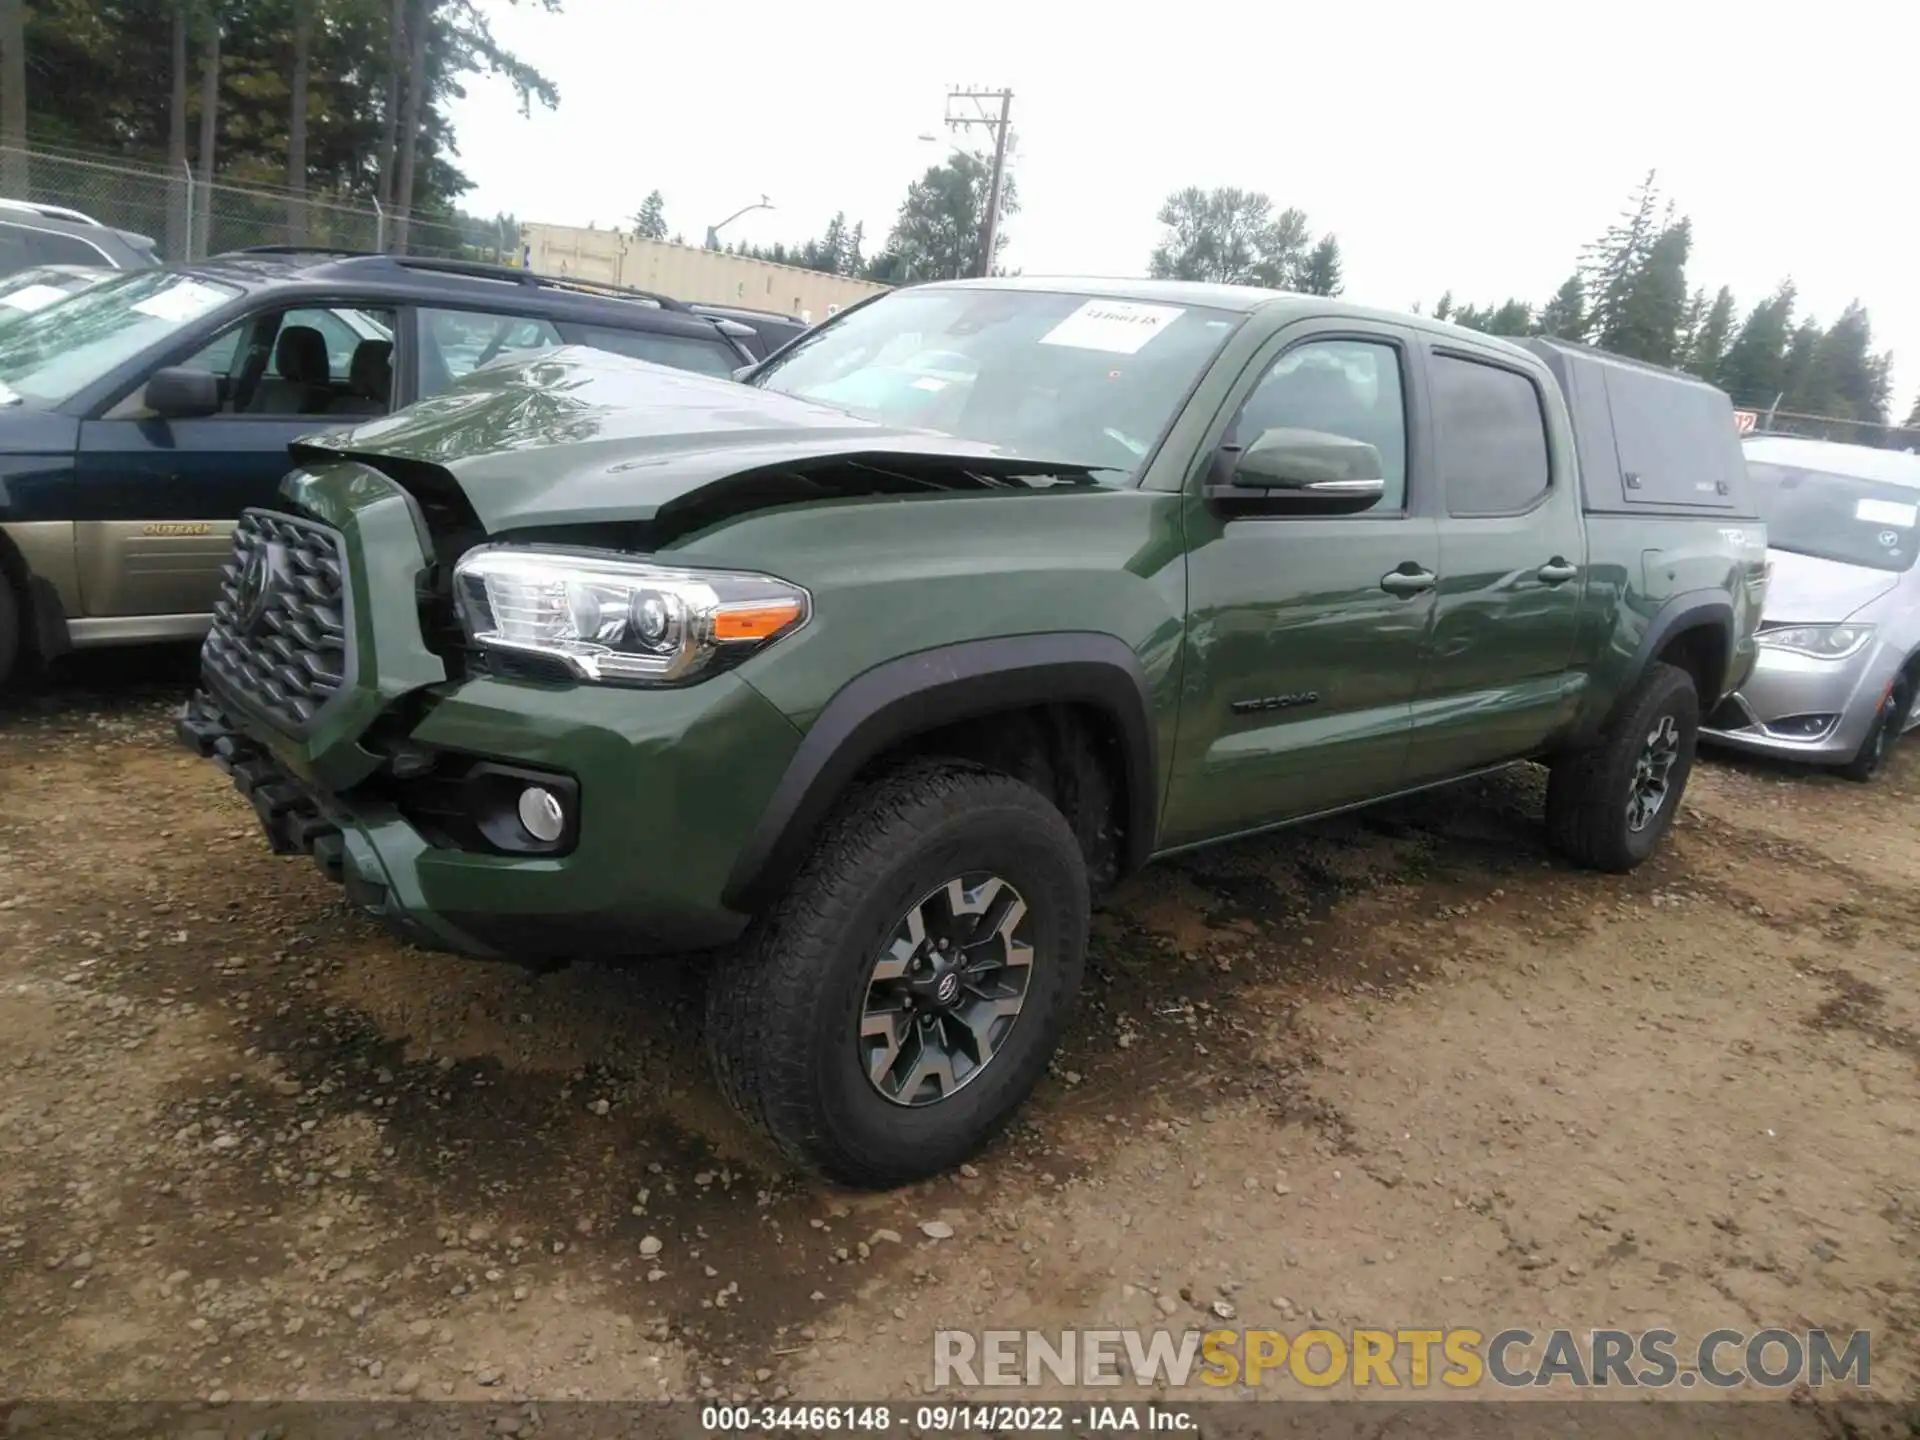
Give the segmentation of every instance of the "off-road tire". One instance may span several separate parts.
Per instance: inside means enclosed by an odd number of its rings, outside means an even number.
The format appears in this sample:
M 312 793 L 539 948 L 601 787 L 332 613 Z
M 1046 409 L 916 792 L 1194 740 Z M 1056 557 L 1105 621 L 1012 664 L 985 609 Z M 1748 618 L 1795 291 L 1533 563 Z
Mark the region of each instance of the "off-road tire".
M 1002 1128 L 1040 1079 L 1073 1007 L 1084 963 L 1090 904 L 1083 854 L 1066 819 L 1042 794 L 1010 777 L 958 762 L 920 760 L 861 785 L 840 804 L 792 884 L 737 948 L 719 958 L 709 976 L 705 1037 L 720 1089 L 737 1111 L 794 1163 L 840 1182 L 877 1189 L 946 1171 L 972 1154 Z M 1026 901 L 1034 954 L 1023 1010 L 992 1059 L 971 1081 L 933 1104 L 909 1108 L 882 1097 L 860 1064 L 857 1037 L 871 970 L 893 929 L 927 892 L 960 873 L 984 869 L 1006 878 Z
M 7 576 L 0 571 L 0 691 L 4 691 L 8 683 L 14 676 L 21 657 L 21 630 L 22 608 Z
M 1895 683 L 1876 717 L 1875 725 L 1854 757 L 1840 769 L 1841 776 L 1860 783 L 1871 782 L 1883 773 L 1905 724 L 1913 698 L 1912 681 L 1903 675 Z
M 1591 746 L 1557 758 L 1551 768 L 1545 809 L 1548 842 L 1557 853 L 1586 868 L 1622 874 L 1635 868 L 1652 854 L 1676 816 L 1695 756 L 1698 741 L 1700 701 L 1691 675 L 1675 666 L 1655 662 L 1641 680 L 1619 715 Z M 1644 829 L 1635 832 L 1628 823 L 1628 808 L 1639 760 L 1664 717 L 1671 717 L 1678 729 L 1679 755 L 1668 774 L 1666 799 Z

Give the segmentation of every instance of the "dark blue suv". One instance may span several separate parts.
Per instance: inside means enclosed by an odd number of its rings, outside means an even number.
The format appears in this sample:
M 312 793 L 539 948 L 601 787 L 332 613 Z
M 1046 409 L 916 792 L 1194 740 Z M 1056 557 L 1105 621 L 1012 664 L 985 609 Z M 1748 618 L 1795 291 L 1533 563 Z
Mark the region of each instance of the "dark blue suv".
M 28 649 L 46 657 L 72 648 L 199 636 L 206 628 L 235 519 L 245 507 L 269 501 L 286 470 L 291 440 L 411 404 L 495 360 L 564 344 L 582 344 L 685 370 L 723 376 L 752 361 L 750 328 L 661 297 L 474 263 L 381 255 L 274 249 L 237 252 L 196 264 L 131 271 L 49 305 L 0 332 L 0 685 Z

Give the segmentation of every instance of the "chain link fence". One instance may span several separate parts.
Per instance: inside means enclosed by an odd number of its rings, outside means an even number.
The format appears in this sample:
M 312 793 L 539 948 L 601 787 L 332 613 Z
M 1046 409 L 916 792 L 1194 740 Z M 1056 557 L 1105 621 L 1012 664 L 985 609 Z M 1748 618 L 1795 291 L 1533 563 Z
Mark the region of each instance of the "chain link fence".
M 1896 451 L 1920 452 L 1920 429 L 1844 418 L 1804 414 L 1761 407 L 1744 407 L 1744 411 L 1754 417 L 1745 433 L 1783 435 L 1859 445 Z
M 208 179 L 184 165 L 177 174 L 161 166 L 36 147 L 26 150 L 0 145 L 0 196 L 75 209 L 109 226 L 147 237 L 164 261 L 185 261 L 252 246 L 297 245 L 370 251 L 391 250 L 430 256 L 512 261 L 518 248 L 518 236 L 473 237 L 448 218 L 416 216 L 403 220 L 371 200 L 310 193 L 301 198 L 282 188 Z

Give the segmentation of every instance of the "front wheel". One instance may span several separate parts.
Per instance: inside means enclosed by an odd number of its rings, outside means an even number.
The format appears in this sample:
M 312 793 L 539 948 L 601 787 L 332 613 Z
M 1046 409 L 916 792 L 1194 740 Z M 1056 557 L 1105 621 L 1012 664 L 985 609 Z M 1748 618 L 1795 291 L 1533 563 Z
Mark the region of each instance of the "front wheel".
M 1840 771 L 1845 778 L 1862 783 L 1876 779 L 1885 769 L 1905 723 L 1913 697 L 1913 685 L 1906 677 L 1901 677 L 1891 687 L 1876 716 L 1874 727 L 1856 754 Z
M 739 948 L 719 961 L 709 979 L 706 1038 L 721 1088 L 736 1109 L 793 1161 L 836 1180 L 869 1187 L 900 1184 L 946 1170 L 978 1149 L 1006 1123 L 1042 1075 L 1077 994 L 1087 941 L 1089 889 L 1082 853 L 1065 818 L 1044 796 L 1018 780 L 958 763 L 921 761 L 864 786 L 844 802 L 785 895 Z
M 1585 867 L 1618 873 L 1632 870 L 1651 855 L 1674 820 L 1693 762 L 1698 738 L 1699 700 L 1692 677 L 1675 666 L 1657 662 L 1650 668 L 1617 718 L 1589 748 L 1559 758 L 1552 767 L 1545 807 L 1549 842 L 1557 852 Z

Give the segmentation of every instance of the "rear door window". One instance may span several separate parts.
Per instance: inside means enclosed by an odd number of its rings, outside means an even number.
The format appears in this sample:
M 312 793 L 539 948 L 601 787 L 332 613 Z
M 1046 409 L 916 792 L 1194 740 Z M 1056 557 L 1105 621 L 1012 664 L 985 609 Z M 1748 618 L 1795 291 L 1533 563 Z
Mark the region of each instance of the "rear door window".
M 1456 517 L 1512 515 L 1528 510 L 1548 492 L 1551 477 L 1546 423 L 1538 389 L 1527 376 L 1495 364 L 1435 353 L 1429 371 L 1438 460 L 1448 513 Z
M 435 394 L 477 369 L 500 359 L 522 357 L 565 343 L 555 326 L 545 319 L 477 311 L 424 309 L 419 312 L 418 396 Z
M 571 325 L 565 327 L 568 341 L 667 366 L 715 376 L 730 376 L 732 371 L 746 362 L 717 334 L 711 339 L 640 330 Z

